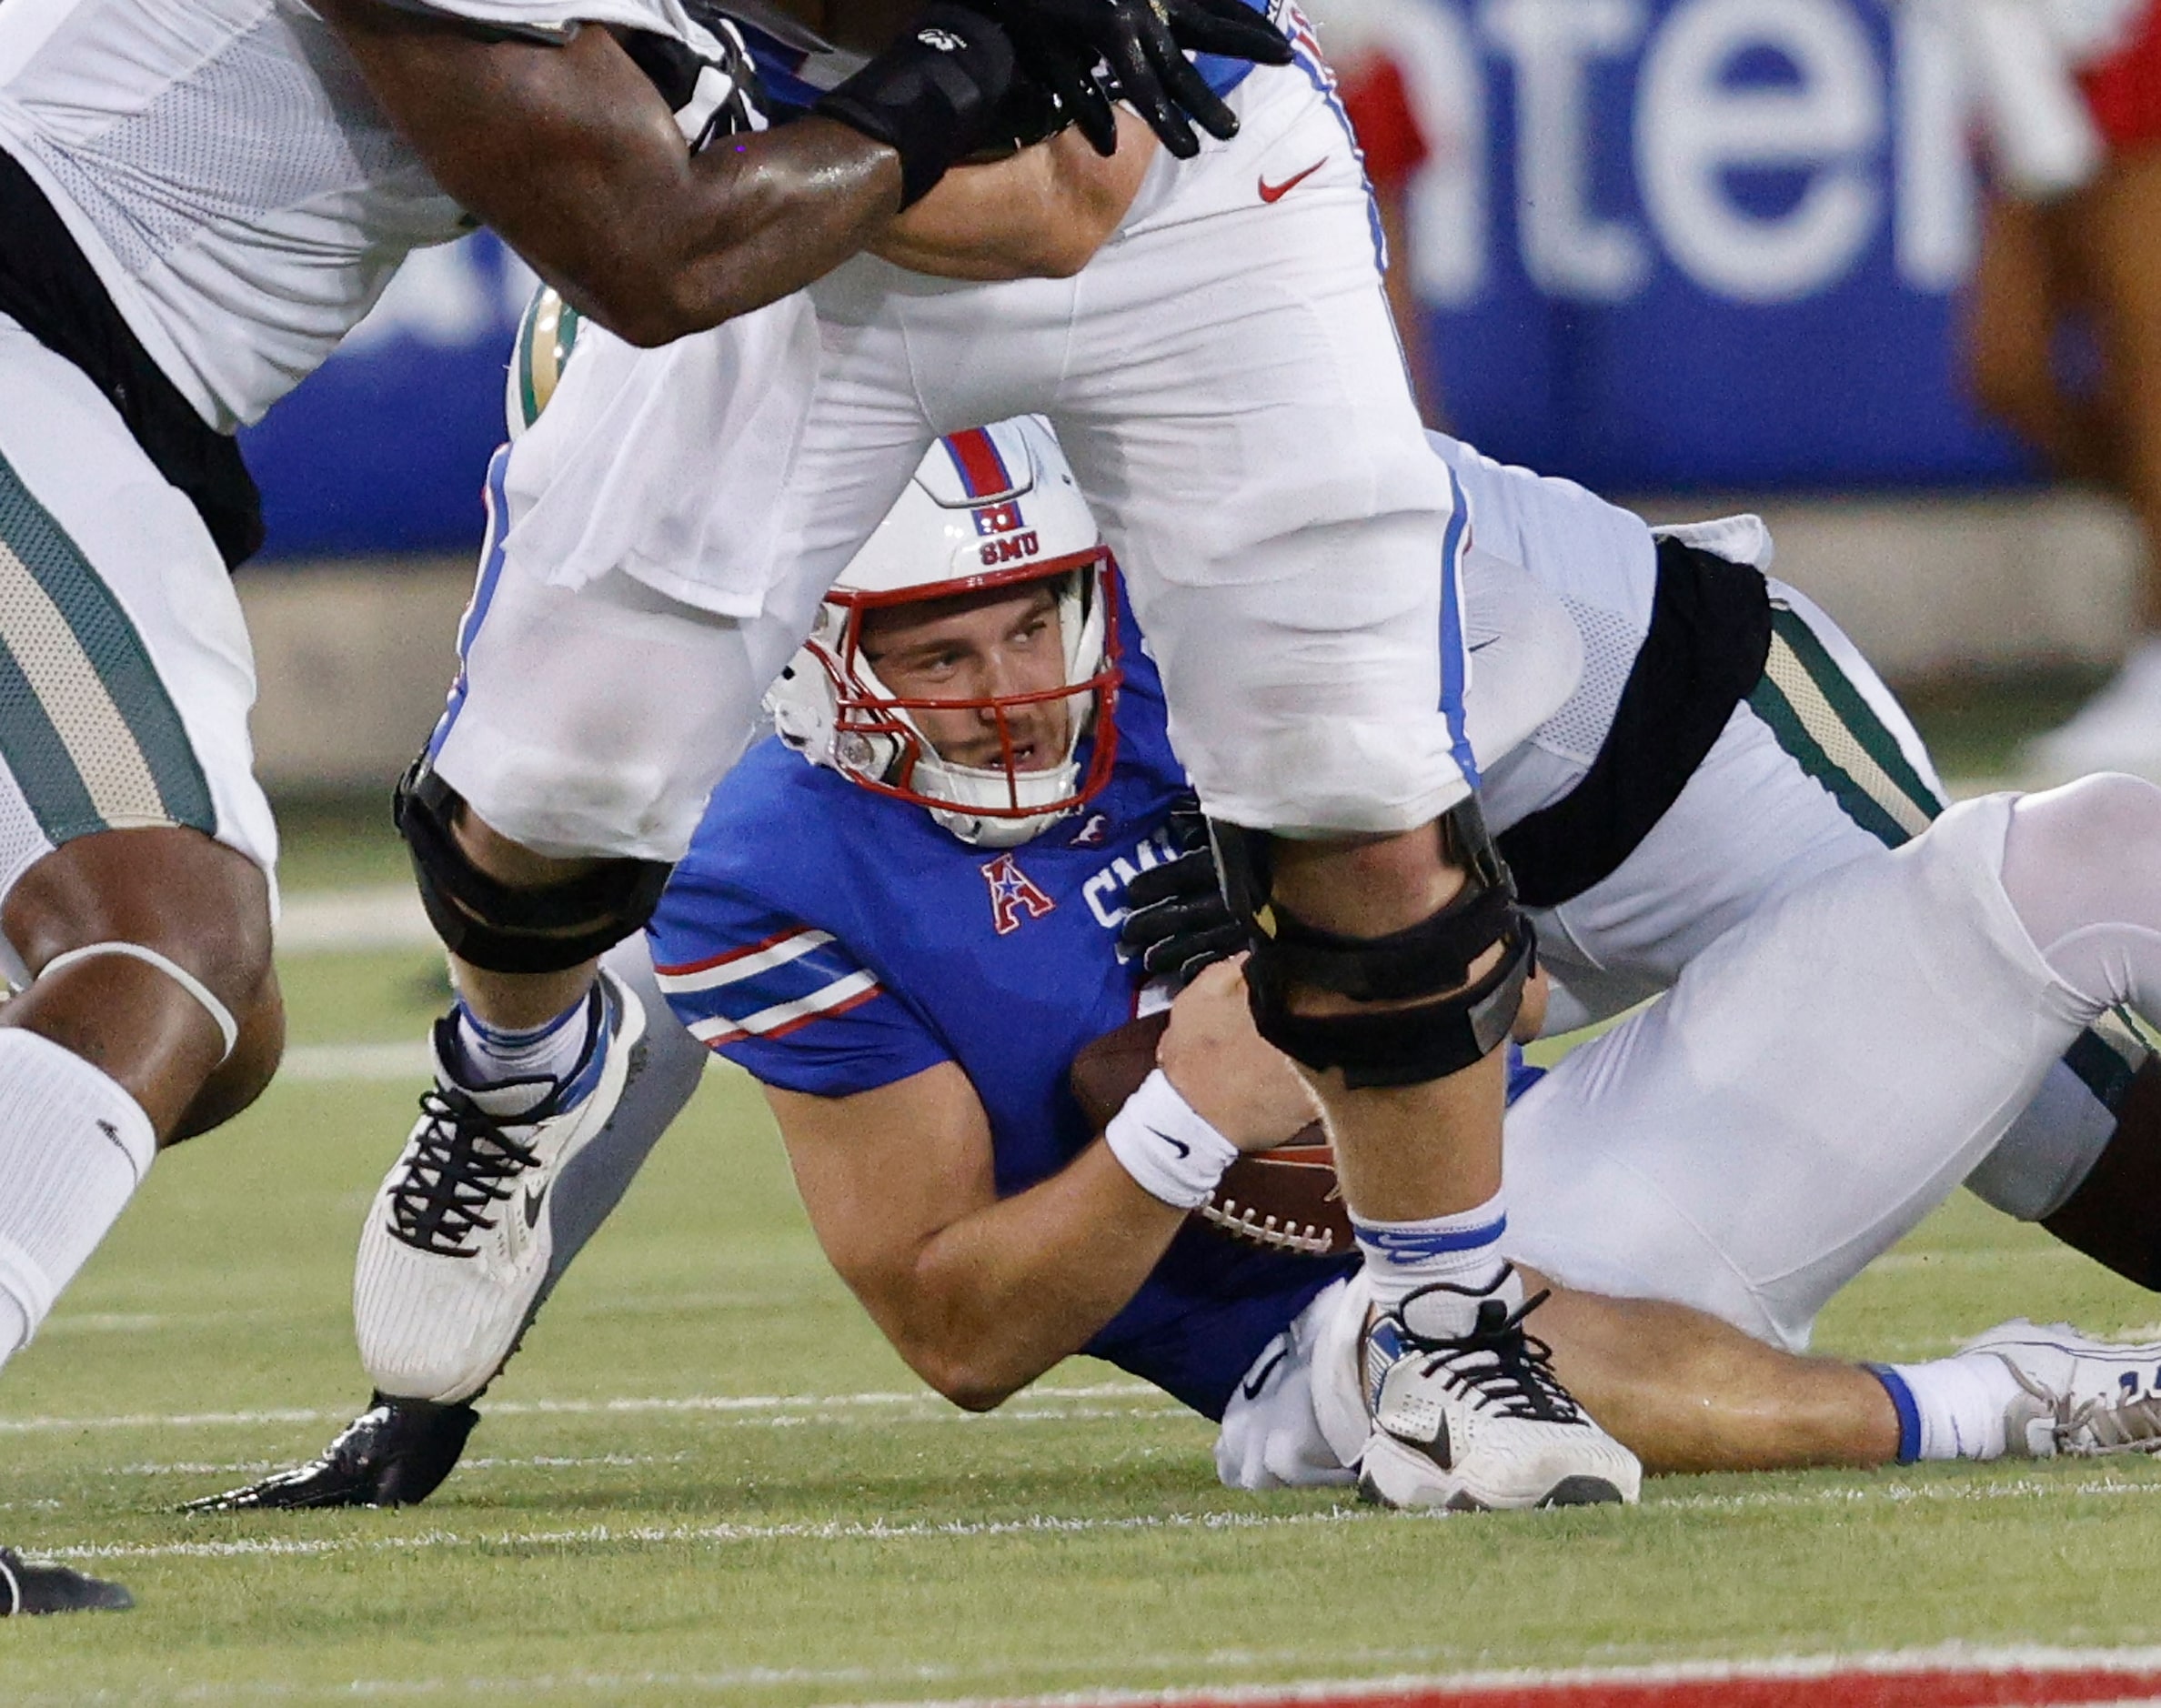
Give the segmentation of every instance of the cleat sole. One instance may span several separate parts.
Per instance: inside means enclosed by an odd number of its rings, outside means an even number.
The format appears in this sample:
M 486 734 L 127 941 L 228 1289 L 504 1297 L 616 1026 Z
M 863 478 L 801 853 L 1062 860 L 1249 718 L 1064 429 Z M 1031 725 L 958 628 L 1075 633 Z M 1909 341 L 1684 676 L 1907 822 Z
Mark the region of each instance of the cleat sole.
M 1573 1475 L 1561 1480 L 1538 1503 L 1540 1509 L 1625 1503 L 1625 1498 L 1620 1489 L 1607 1479 L 1590 1475 Z

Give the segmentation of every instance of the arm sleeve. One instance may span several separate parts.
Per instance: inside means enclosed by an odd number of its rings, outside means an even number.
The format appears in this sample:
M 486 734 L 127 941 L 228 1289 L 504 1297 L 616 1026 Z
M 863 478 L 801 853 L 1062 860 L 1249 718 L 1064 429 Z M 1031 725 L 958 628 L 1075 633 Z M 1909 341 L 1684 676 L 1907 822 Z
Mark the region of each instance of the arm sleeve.
M 770 1085 L 815 1096 L 839 1097 L 890 1084 L 950 1059 L 950 1052 L 910 1005 L 885 988 L 874 972 L 833 935 L 722 888 L 673 884 L 648 930 L 658 981 L 672 1010 L 694 1037 Z

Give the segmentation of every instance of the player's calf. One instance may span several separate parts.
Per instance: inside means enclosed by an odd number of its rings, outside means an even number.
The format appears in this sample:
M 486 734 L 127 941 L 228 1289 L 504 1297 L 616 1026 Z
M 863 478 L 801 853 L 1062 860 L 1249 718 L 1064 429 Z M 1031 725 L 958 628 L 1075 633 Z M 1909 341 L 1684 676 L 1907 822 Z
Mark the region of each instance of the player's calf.
M 29 1341 L 65 1289 L 124 1209 L 162 1144 L 180 1135 L 186 1115 L 240 1042 L 234 1010 L 270 991 L 267 879 L 251 861 L 196 831 L 175 827 L 89 835 L 66 843 L 35 865 L 9 895 L 0 922 L 34 977 L 0 1022 L 0 1364 Z

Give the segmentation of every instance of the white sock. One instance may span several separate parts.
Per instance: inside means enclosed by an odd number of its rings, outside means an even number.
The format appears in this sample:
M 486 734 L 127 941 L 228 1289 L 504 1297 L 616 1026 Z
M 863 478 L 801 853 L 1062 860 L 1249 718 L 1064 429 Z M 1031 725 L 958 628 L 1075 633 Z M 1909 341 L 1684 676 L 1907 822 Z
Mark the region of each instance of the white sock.
M 116 1221 L 155 1156 L 156 1140 L 148 1118 L 126 1090 L 102 1070 L 51 1041 L 21 1028 L 0 1028 L 0 1361 L 29 1341 L 63 1291 Z
M 462 1057 L 459 1078 L 477 1087 L 503 1081 L 545 1078 L 560 1080 L 573 1074 L 583 1058 L 594 1021 L 589 996 L 582 996 L 565 1011 L 539 1027 L 524 1031 L 496 1028 L 479 1020 L 461 1000 L 457 1008 L 457 1033 Z
M 1871 1367 L 1891 1393 L 1901 1422 L 1900 1460 L 1995 1460 L 2005 1453 L 2005 1412 L 2023 1390 L 2005 1361 L 1992 1353 L 1974 1352 L 1921 1363 Z M 1912 1409 L 1900 1403 L 1902 1387 Z
M 1416 1289 L 1438 1283 L 1483 1293 L 1501 1281 L 1505 1265 L 1499 1245 L 1506 1228 L 1504 1197 L 1500 1193 L 1471 1211 L 1411 1221 L 1380 1221 L 1356 1216 L 1351 1218 L 1373 1299 L 1382 1311 L 1392 1311 Z M 1521 1283 L 1515 1283 L 1511 1306 L 1520 1303 Z

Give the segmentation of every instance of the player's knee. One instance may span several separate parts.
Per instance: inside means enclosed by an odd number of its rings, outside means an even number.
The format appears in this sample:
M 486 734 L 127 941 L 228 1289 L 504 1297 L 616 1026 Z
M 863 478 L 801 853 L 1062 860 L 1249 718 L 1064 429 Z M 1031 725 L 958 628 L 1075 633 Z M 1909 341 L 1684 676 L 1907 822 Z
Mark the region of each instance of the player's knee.
M 1435 824 L 1423 860 L 1403 863 L 1392 849 L 1386 869 L 1397 884 L 1358 908 L 1333 915 L 1327 928 L 1287 908 L 1272 879 L 1271 840 L 1265 834 L 1222 824 L 1213 827 L 1227 899 L 1254 932 L 1247 972 L 1256 1025 L 1261 1036 L 1309 1070 L 1340 1070 L 1352 1087 L 1416 1084 L 1447 1077 L 1474 1065 L 1507 1040 L 1534 964 L 1533 929 L 1515 902 L 1513 881 L 1473 801 L 1466 801 Z
M 132 944 L 166 959 L 194 980 L 232 1017 L 254 1008 L 272 973 L 272 937 L 268 879 L 252 860 L 197 830 L 176 826 L 103 832 L 72 840 L 36 862 L 10 892 L 0 916 L 9 939 L 35 976 L 68 951 L 106 943 Z
M 2145 881 L 2161 868 L 2161 789 L 2143 779 L 2116 772 L 2086 777 L 2057 789 L 2022 798 L 2015 809 L 2005 849 L 2005 884 L 2015 900 L 2037 893 L 2092 892 L 2108 898 L 2110 905 L 2125 905 L 2124 885 Z
M 167 1147 L 219 1127 L 248 1108 L 271 1083 L 282 1060 L 286 1034 L 286 1016 L 274 972 L 265 981 L 255 1002 L 236 1016 L 239 1031 L 231 1053 L 209 1077 L 163 1142 Z
M 2120 773 L 2104 773 L 2086 777 L 2021 806 L 2021 817 L 2030 809 L 2066 821 L 2065 843 L 2085 845 L 2096 857 L 2118 863 L 2161 852 L 2161 789 L 2140 778 Z
M 533 975 L 565 970 L 594 959 L 645 926 L 657 906 L 670 868 L 661 862 L 623 858 L 567 865 L 530 855 L 470 820 L 460 797 L 423 760 L 400 782 L 396 807 L 397 825 L 407 844 L 424 906 L 444 944 L 464 961 L 493 972 Z

